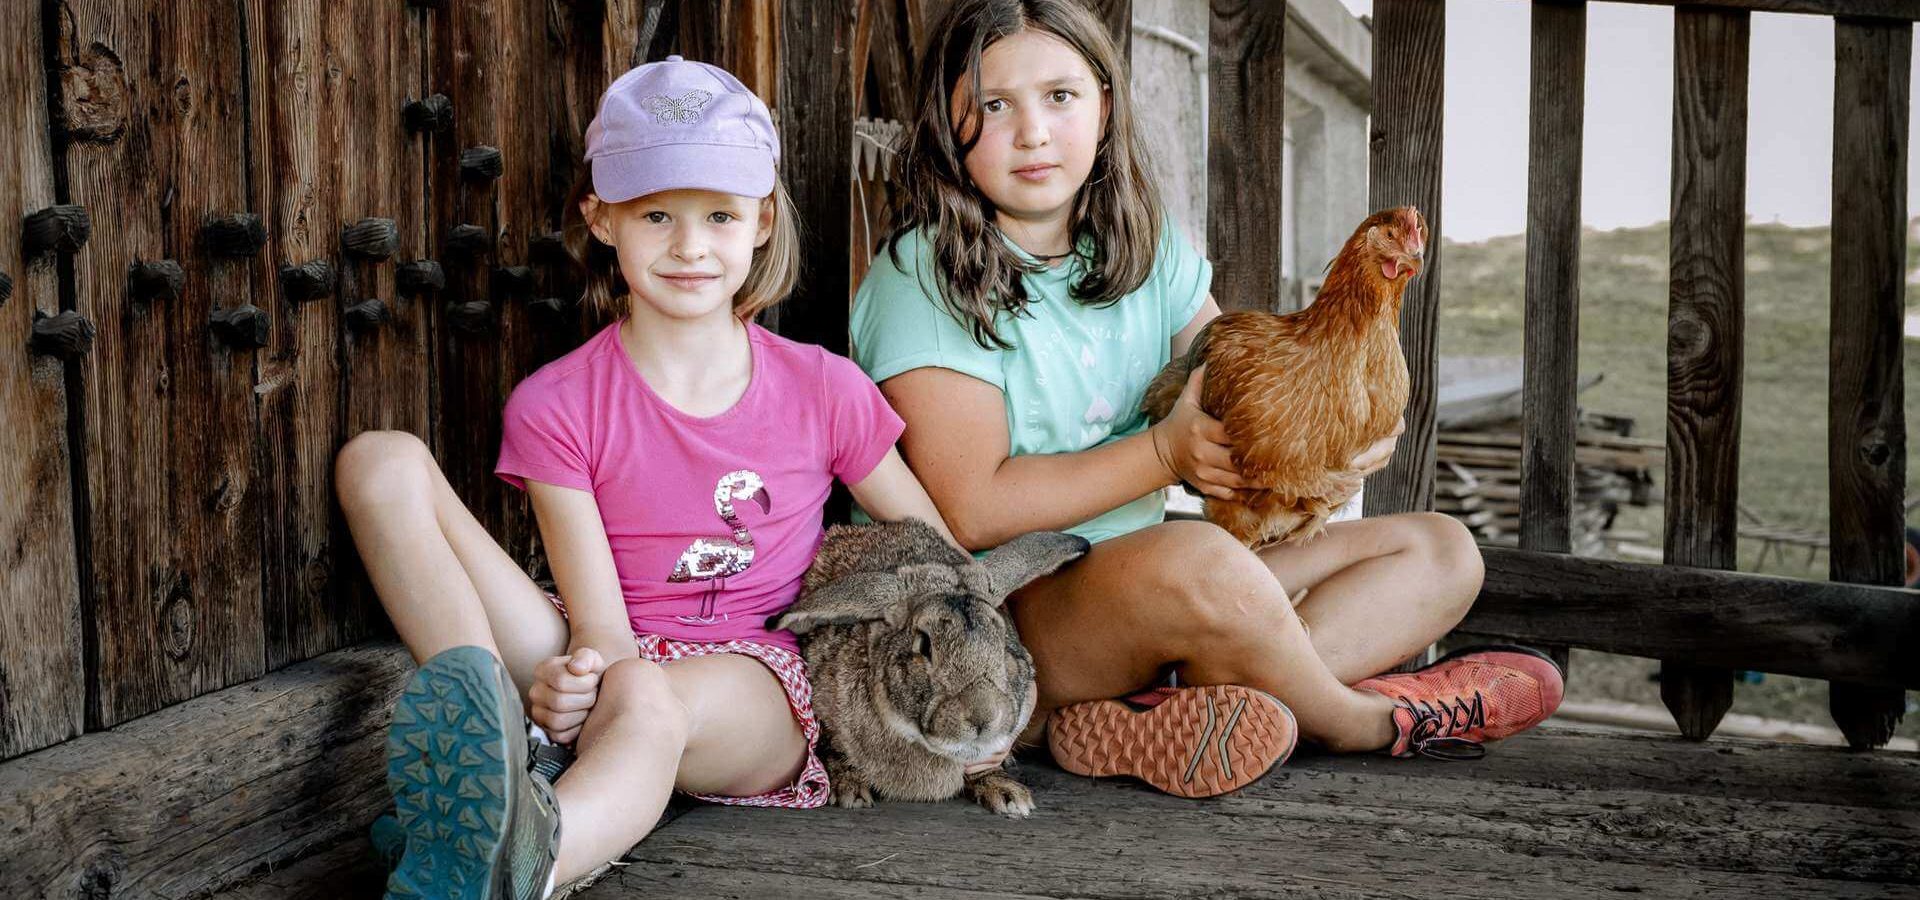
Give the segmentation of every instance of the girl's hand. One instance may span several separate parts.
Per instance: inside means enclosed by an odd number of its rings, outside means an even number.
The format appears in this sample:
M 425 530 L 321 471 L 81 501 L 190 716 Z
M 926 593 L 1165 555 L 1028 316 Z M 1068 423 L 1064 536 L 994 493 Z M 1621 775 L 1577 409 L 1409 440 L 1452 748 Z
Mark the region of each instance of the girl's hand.
M 1405 430 L 1406 425 L 1404 417 L 1400 417 L 1390 435 L 1377 441 L 1352 459 L 1349 465 L 1351 470 L 1363 478 L 1383 469 L 1387 466 L 1396 447 L 1398 438 Z
M 971 763 L 965 766 L 964 775 L 975 775 L 999 768 L 1010 754 L 1011 747 L 1000 751 L 996 754 L 985 759 Z
M 1223 424 L 1206 413 L 1198 404 L 1205 368 L 1203 364 L 1192 372 L 1182 392 L 1166 418 L 1151 427 L 1150 432 L 1156 453 L 1176 482 L 1185 481 L 1206 496 L 1230 500 L 1235 490 L 1246 486 L 1232 459 L 1228 435 Z
M 529 691 L 529 717 L 547 733 L 550 740 L 558 744 L 572 744 L 597 699 L 597 688 L 607 664 L 598 652 L 590 648 L 582 648 L 571 655 L 551 657 L 536 665 L 533 684 Z

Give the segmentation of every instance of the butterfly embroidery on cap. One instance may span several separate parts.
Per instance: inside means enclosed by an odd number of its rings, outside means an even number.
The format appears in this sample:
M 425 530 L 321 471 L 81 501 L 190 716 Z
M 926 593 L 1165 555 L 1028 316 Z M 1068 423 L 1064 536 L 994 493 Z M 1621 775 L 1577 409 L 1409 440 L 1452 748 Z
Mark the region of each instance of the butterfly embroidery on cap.
M 660 124 L 671 124 L 694 125 L 700 120 L 702 110 L 712 100 L 712 94 L 703 90 L 693 90 L 679 97 L 656 95 L 645 99 L 642 105 Z

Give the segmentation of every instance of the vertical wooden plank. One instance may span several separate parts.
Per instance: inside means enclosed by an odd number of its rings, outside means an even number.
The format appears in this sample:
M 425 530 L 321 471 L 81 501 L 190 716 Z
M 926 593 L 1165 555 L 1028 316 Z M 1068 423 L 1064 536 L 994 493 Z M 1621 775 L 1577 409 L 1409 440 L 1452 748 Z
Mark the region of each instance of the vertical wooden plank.
M 853 162 L 852 28 L 857 10 L 852 4 L 788 2 L 781 5 L 781 56 L 804 63 L 782 66 L 778 113 L 783 145 L 783 178 L 800 217 L 801 258 L 807 261 L 793 295 L 764 314 L 761 322 L 789 338 L 819 344 L 841 355 L 848 353 L 849 267 L 843 263 L 848 252 Z
M 452 488 L 494 538 L 511 547 L 504 530 L 506 497 L 490 472 L 500 445 L 500 411 L 507 389 L 500 311 L 490 288 L 501 228 L 494 179 L 461 176 L 461 151 L 482 146 L 499 147 L 502 137 L 498 113 L 502 93 L 511 89 L 496 70 L 508 48 L 501 46 L 502 4 L 493 0 L 471 0 L 429 10 L 429 83 L 452 100 L 455 121 L 451 134 L 436 135 L 428 149 L 429 198 L 436 252 L 444 267 L 447 283 L 440 302 L 433 304 L 429 327 L 434 339 L 436 453 Z M 461 233 L 470 225 L 471 239 Z
M 1223 309 L 1278 311 L 1283 295 L 1281 228 L 1282 219 L 1285 74 L 1284 70 L 1285 6 L 1256 0 L 1212 0 L 1208 65 L 1208 249 L 1215 266 L 1213 294 Z
M 59 3 L 57 58 L 63 80 L 76 88 L 62 94 L 65 119 L 92 123 L 67 144 L 65 167 L 72 201 L 96 210 L 92 239 L 75 261 L 76 307 L 100 329 L 83 369 L 93 582 L 82 586 L 82 603 L 93 607 L 91 644 L 98 653 L 88 724 L 107 726 L 189 697 L 257 676 L 263 671 L 259 513 L 261 476 L 255 461 L 254 350 L 230 345 L 210 331 L 210 313 L 255 302 L 254 258 L 222 256 L 202 232 L 208 221 L 249 210 L 246 36 L 237 4 L 170 4 L 147 11 L 112 2 Z M 182 297 L 148 303 L 129 299 L 126 276 L 134 260 L 177 259 L 187 278 Z M 124 99 L 110 127 L 94 104 L 108 95 Z
M 1364 491 L 1364 513 L 1372 515 L 1431 509 L 1435 459 L 1436 347 L 1435 335 L 1443 256 L 1441 194 L 1442 120 L 1446 3 L 1442 0 L 1376 0 L 1374 12 L 1373 94 L 1375 98 L 1370 143 L 1370 205 L 1376 209 L 1412 204 L 1424 214 L 1430 231 L 1425 269 L 1405 291 L 1400 322 L 1401 340 L 1411 375 L 1406 431 L 1390 466 L 1370 479 Z
M 1582 141 L 1584 110 L 1586 0 L 1536 0 L 1532 8 L 1528 218 L 1524 333 L 1522 490 L 1520 501 L 1520 548 L 1566 554 L 1571 548 L 1577 392 Z M 1565 647 L 1545 648 L 1564 669 L 1570 658 Z
M 1835 21 L 1835 73 L 1829 435 L 1831 580 L 1899 586 L 1904 580 L 1904 493 L 1906 474 L 1902 331 L 1906 268 L 1907 180 L 1912 26 L 1907 23 L 1840 18 Z M 1886 744 L 1904 713 L 1905 693 L 1900 689 L 1834 682 L 1829 689 L 1833 718 L 1856 750 Z
M 1736 528 L 1744 315 L 1744 209 L 1746 173 L 1750 13 L 1683 6 L 1675 10 L 1675 75 L 1672 168 L 1665 557 L 1670 564 L 1731 569 L 1736 565 Z M 1661 695 L 1686 738 L 1707 739 L 1732 702 L 1731 672 L 1666 660 L 1662 666 Z
M 56 314 L 61 304 L 58 267 L 50 260 L 29 264 L 17 235 L 24 216 L 55 204 L 54 164 L 48 129 L 49 96 L 40 7 L 25 7 L 23 20 L 0 31 L 0 109 L 13 126 L 0 136 L 0 236 L 0 276 L 0 382 L 0 478 L 0 560 L 0 594 L 7 614 L 0 616 L 0 760 L 77 736 L 83 725 L 84 679 L 64 363 L 57 358 L 32 354 L 27 345 L 36 313 Z

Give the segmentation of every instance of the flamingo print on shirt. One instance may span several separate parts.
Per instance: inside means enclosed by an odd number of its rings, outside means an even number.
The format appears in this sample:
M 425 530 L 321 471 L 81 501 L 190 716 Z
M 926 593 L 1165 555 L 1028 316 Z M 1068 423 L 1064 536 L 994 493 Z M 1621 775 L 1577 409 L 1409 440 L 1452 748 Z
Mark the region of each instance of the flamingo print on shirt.
M 771 502 L 760 475 L 750 470 L 739 470 L 722 475 L 713 494 L 716 515 L 732 530 L 731 536 L 699 537 L 681 554 L 668 581 L 672 583 L 686 583 L 698 580 L 709 581 L 709 588 L 704 597 L 700 615 L 676 617 L 691 624 L 709 624 L 726 620 L 726 616 L 715 617 L 712 609 L 715 597 L 727 577 L 745 572 L 753 564 L 755 549 L 751 534 L 735 513 L 733 502 L 737 500 L 753 500 L 763 513 L 770 512 Z

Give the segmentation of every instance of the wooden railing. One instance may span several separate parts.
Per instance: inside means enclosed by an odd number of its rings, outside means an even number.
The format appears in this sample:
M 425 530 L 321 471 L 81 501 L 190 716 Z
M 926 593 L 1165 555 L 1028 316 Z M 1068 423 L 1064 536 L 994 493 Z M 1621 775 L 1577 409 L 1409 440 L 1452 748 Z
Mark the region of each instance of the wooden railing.
M 1829 678 L 1833 717 L 1855 746 L 1883 745 L 1903 710 L 1903 688 L 1920 687 L 1920 594 L 1887 586 L 1902 584 L 1906 436 L 1902 408 L 1902 330 L 1910 53 L 1920 3 L 1903 0 L 1720 0 L 1675 4 L 1665 558 L 1661 567 L 1566 556 L 1572 502 L 1585 24 L 1585 0 L 1535 0 L 1533 6 L 1525 340 L 1525 428 L 1520 550 L 1486 548 L 1487 584 L 1462 630 L 1530 641 L 1662 658 L 1662 696 L 1686 736 L 1705 739 L 1731 704 L 1733 668 Z M 1742 372 L 1744 236 L 1750 15 L 1754 10 L 1831 16 L 1836 48 L 1829 455 L 1832 544 L 1830 583 L 1735 573 Z M 1414 204 L 1427 213 L 1436 251 L 1404 302 L 1401 334 L 1415 385 L 1400 454 L 1365 492 L 1369 514 L 1431 508 L 1434 453 L 1433 384 L 1443 224 L 1440 196 L 1445 0 L 1376 0 L 1371 206 Z

